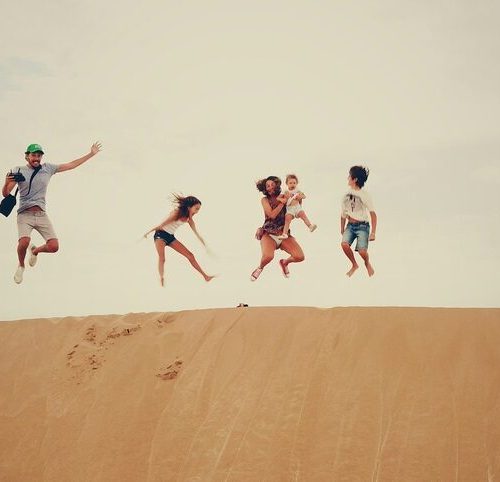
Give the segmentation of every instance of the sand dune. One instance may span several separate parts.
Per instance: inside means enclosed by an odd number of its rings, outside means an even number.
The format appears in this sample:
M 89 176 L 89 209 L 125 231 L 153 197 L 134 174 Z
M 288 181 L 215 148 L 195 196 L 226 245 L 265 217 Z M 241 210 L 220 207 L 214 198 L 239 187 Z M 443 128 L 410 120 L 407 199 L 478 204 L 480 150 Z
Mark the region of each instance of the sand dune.
M 226 309 L 0 322 L 0 480 L 5 481 L 493 481 L 500 480 L 500 309 L 338 308 L 247 308 Z

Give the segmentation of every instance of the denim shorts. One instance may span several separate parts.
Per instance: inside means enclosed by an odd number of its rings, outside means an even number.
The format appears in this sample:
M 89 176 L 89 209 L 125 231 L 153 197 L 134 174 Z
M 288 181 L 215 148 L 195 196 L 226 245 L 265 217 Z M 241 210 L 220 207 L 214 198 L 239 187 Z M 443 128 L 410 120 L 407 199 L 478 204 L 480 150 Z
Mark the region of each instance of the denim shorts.
M 357 239 L 355 251 L 363 250 L 367 250 L 370 230 L 370 224 L 367 222 L 362 222 L 354 223 L 348 222 L 345 230 L 343 234 L 342 242 L 352 245 L 355 239 Z
M 158 238 L 164 241 L 167 246 L 177 239 L 175 237 L 174 235 L 163 230 L 156 230 L 154 234 L 154 240 L 155 242 Z

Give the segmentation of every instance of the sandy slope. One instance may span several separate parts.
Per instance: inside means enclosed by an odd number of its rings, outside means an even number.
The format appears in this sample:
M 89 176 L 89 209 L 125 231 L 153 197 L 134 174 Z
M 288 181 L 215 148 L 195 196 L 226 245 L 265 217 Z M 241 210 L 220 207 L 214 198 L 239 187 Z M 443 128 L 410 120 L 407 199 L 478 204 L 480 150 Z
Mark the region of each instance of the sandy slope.
M 263 481 L 484 481 L 500 481 L 500 309 L 332 308 L 235 308 L 231 309 L 0 322 L 0 480 L 5 481 Z

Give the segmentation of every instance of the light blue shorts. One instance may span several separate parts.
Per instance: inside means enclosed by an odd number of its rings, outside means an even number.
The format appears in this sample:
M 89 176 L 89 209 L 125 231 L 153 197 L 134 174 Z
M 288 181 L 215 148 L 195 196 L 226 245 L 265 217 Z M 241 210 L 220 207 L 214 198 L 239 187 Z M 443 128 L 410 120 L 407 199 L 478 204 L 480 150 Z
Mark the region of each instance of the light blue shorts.
M 367 222 L 362 222 L 354 223 L 348 222 L 345 230 L 343 234 L 342 242 L 352 245 L 355 239 L 357 239 L 355 251 L 368 250 L 369 235 L 370 231 L 370 224 Z

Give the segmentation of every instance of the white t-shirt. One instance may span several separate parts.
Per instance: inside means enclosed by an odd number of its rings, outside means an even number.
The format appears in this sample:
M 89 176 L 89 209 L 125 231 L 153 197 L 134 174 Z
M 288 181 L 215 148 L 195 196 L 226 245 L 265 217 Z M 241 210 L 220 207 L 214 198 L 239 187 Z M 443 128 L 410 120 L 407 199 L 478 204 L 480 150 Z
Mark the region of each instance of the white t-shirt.
M 290 196 L 287 201 L 287 206 L 289 206 L 293 201 L 297 201 L 296 196 L 297 194 L 301 192 L 299 189 L 293 189 L 295 190 L 290 190 L 286 191 L 290 194 Z M 299 202 L 300 204 L 300 201 Z
M 174 234 L 178 227 L 185 223 L 187 221 L 175 220 L 171 222 L 162 227 L 162 231 L 163 230 L 170 234 L 174 235 Z
M 357 190 L 349 189 L 342 199 L 341 204 L 341 216 L 346 217 L 348 216 L 359 221 L 363 221 L 370 222 L 371 218 L 370 215 L 370 211 L 375 211 L 375 209 L 371 197 L 368 192 L 363 189 Z

